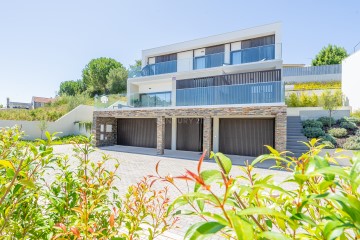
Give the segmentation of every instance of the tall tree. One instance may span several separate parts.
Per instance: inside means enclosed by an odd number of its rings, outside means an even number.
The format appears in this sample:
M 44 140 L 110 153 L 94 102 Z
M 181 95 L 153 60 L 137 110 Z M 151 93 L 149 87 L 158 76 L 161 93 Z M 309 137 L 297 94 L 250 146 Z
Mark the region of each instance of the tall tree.
M 86 90 L 86 87 L 83 81 L 81 80 L 79 80 L 75 81 L 71 80 L 69 81 L 65 81 L 60 83 L 59 95 L 61 96 L 63 95 L 74 96 L 83 92 Z
M 89 87 L 92 92 L 97 92 L 105 94 L 109 93 L 107 86 L 108 84 L 108 75 L 111 69 L 120 68 L 124 68 L 122 64 L 114 59 L 110 58 L 100 57 L 102 58 L 93 59 L 86 65 L 82 72 L 82 75 L 84 83 Z
M 345 48 L 334 45 L 329 44 L 327 47 L 322 48 L 320 52 L 316 55 L 312 62 L 312 66 L 328 65 L 337 64 L 341 64 L 341 61 L 348 56 L 348 54 L 345 49 Z
M 117 68 L 111 69 L 107 77 L 108 81 L 107 85 L 107 89 L 108 89 L 110 93 L 115 94 L 122 93 L 126 92 L 127 86 L 128 71 L 125 68 L 121 67 L 122 68 Z

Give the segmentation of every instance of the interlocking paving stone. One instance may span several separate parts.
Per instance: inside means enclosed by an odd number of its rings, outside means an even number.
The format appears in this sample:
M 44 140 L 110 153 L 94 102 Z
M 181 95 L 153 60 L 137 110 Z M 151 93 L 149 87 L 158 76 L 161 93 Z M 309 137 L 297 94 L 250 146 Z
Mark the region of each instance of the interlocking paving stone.
M 186 168 L 195 172 L 197 171 L 197 161 L 187 160 L 176 158 L 171 158 L 148 155 L 143 155 L 139 154 L 105 150 L 98 149 L 97 151 L 91 154 L 91 159 L 96 162 L 102 160 L 102 154 L 107 154 L 120 161 L 120 168 L 117 174 L 120 176 L 121 180 L 115 183 L 121 193 L 125 193 L 129 186 L 136 183 L 144 176 L 151 174 L 155 174 L 155 166 L 157 162 L 161 161 L 159 167 L 159 172 L 164 176 L 169 174 L 173 176 L 184 175 Z M 164 239 L 175 240 L 182 239 L 189 226 L 201 220 L 199 217 L 189 216 L 183 216 L 178 223 L 176 228 L 169 231 L 164 235 L 158 238 L 160 240 L 166 240 Z M 274 174 L 274 182 L 279 183 L 289 176 L 288 172 L 264 169 L 257 168 L 253 171 L 262 175 Z M 71 156 L 73 156 L 72 145 L 61 145 L 57 146 L 54 146 L 54 153 L 62 153 Z M 216 169 L 217 165 L 212 162 L 204 162 L 202 166 L 203 170 L 208 169 Z M 188 187 L 192 190 L 193 186 L 187 185 L 185 181 L 179 181 L 178 185 L 182 191 L 187 191 Z M 243 173 L 238 166 L 234 166 L 230 174 L 233 176 L 237 176 Z M 171 187 L 170 186 L 169 191 L 170 198 L 173 199 L 179 195 L 175 188 Z M 282 185 L 285 189 L 294 187 L 290 182 Z M 214 237 L 213 240 L 224 239 L 220 237 Z M 49 181 L 53 180 L 51 175 L 48 176 Z M 219 190 L 214 189 L 215 193 L 219 193 Z M 108 167 L 110 168 L 110 163 Z

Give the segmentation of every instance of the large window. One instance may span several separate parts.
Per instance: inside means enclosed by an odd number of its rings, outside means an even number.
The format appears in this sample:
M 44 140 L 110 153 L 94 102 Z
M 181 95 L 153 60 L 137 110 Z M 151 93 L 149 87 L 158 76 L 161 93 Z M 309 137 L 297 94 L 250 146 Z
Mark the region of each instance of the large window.
M 171 106 L 171 92 L 160 92 L 156 93 L 152 93 L 140 94 L 139 108 L 140 107 L 162 107 Z

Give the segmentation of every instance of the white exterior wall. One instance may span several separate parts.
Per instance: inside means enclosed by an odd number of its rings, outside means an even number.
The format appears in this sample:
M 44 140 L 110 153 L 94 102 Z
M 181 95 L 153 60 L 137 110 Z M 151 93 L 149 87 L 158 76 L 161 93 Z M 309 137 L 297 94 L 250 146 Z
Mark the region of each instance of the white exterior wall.
M 138 86 L 138 92 L 141 93 L 146 93 L 161 92 L 172 91 L 172 83 L 171 79 L 168 79 L 168 80 L 160 82 L 155 82 L 143 83 Z
M 81 105 L 76 108 L 70 112 L 54 122 L 48 122 L 47 124 L 48 126 L 46 131 L 48 131 L 51 133 L 57 132 L 61 132 L 56 136 L 62 137 L 60 136 L 75 135 L 80 135 L 80 134 L 89 136 L 90 133 L 88 133 L 83 129 L 79 131 L 79 125 L 73 122 L 80 121 L 93 121 L 93 115 L 94 107 L 90 106 Z M 41 132 L 39 126 L 42 121 L 27 121 L 5 120 L 0 120 L 0 128 L 12 127 L 16 125 L 20 126 L 25 133 L 25 139 L 33 140 L 41 137 Z
M 241 50 L 241 42 L 240 41 L 238 42 L 231 43 L 231 51 L 234 51 Z
M 300 116 L 302 121 L 303 120 L 312 119 L 317 119 L 321 117 L 325 117 L 329 116 L 329 111 L 325 110 L 321 107 L 303 107 L 289 108 L 288 106 L 287 111 L 287 115 L 290 116 Z M 333 117 L 337 120 L 341 118 L 346 116 L 346 117 L 350 116 L 351 108 L 352 107 L 342 107 L 332 112 L 332 117 Z
M 181 52 L 177 54 L 177 71 L 180 72 L 184 71 L 188 71 L 192 70 L 193 66 L 193 51 L 188 51 L 184 52 Z
M 224 59 L 224 63 L 226 64 L 230 64 L 230 44 L 225 44 Z
M 349 104 L 353 109 L 354 110 L 359 110 L 360 108 L 360 95 L 359 91 L 360 87 L 360 51 L 358 51 L 353 54 L 347 58 L 342 61 L 342 89 L 343 93 L 347 98 L 349 102 Z

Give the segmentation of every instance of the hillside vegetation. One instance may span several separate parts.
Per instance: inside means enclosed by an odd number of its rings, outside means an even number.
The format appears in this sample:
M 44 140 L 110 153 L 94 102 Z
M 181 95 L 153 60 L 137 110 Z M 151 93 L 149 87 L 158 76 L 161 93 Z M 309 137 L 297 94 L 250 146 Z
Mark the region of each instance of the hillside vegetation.
M 14 120 L 37 121 L 55 121 L 78 106 L 81 105 L 89 105 L 94 106 L 94 99 L 88 96 L 84 95 L 68 96 L 64 95 L 56 98 L 55 102 L 51 103 L 44 107 L 31 110 L 19 109 L 12 109 L 0 110 L 0 120 Z M 120 100 L 126 101 L 126 98 L 122 97 L 118 95 L 110 95 L 109 98 L 109 104 Z

